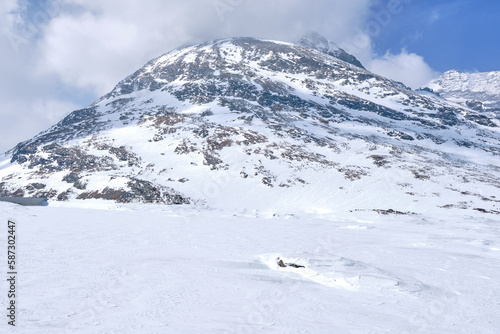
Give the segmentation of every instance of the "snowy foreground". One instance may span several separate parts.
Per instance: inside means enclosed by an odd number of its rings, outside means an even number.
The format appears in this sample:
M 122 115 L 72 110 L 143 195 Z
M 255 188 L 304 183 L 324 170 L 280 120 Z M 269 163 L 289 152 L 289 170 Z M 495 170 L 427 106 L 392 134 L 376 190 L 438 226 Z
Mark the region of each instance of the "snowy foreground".
M 384 215 L 370 211 L 291 215 L 253 212 L 236 213 L 187 207 L 140 205 L 118 206 L 104 202 L 86 201 L 87 209 L 54 202 L 45 207 L 22 207 L 7 203 L 0 203 L 2 221 L 1 246 L 5 251 L 7 240 L 7 218 L 15 219 L 18 226 L 18 312 L 15 330 L 8 325 L 4 314 L 0 332 L 33 333 L 500 333 L 500 217 L 472 211 L 441 210 L 440 215 Z M 8 286 L 2 278 L 0 306 L 6 312 Z M 278 267 L 277 257 L 285 263 L 294 263 L 305 268 Z M 2 268 L 5 275 L 7 266 L 4 258 Z

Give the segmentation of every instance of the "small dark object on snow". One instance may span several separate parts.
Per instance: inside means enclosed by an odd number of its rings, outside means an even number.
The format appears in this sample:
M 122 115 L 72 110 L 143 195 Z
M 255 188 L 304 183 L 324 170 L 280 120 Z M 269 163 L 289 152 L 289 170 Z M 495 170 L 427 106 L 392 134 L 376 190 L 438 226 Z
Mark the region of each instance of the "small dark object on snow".
M 278 264 L 281 267 L 288 267 L 301 268 L 305 268 L 304 266 L 298 265 L 294 263 L 286 263 L 286 264 L 282 261 L 284 260 L 279 259 Z

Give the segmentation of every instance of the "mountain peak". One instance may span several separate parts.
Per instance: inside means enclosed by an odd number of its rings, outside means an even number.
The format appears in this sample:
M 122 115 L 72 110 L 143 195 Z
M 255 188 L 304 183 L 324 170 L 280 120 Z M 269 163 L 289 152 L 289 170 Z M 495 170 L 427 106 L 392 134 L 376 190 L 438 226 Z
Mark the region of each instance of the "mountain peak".
M 348 53 L 343 49 L 333 42 L 329 40 L 320 34 L 316 32 L 310 32 L 299 39 L 298 44 L 310 48 L 315 49 L 324 53 L 332 56 L 364 69 L 365 69 L 359 60 L 354 56 Z
M 315 49 L 316 49 L 322 52 L 327 53 L 331 51 L 336 51 L 340 49 L 336 44 L 328 40 L 323 36 L 316 32 L 310 32 L 300 38 L 299 43 L 301 45 Z

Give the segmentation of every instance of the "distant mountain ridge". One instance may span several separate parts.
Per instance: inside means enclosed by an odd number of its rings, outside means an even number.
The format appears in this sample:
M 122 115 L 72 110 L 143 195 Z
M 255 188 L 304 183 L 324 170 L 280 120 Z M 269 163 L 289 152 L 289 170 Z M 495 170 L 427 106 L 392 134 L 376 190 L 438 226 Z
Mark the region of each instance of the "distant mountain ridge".
M 207 42 L 174 50 L 151 61 L 117 84 L 113 90 L 86 108 L 73 112 L 49 129 L 11 149 L 0 163 L 0 196 L 41 196 L 60 201 L 102 199 L 125 203 L 131 202 L 204 205 L 217 208 L 305 211 L 370 210 L 386 213 L 402 213 L 454 208 L 492 213 L 499 211 L 498 202 L 500 141 L 499 120 L 428 94 L 411 91 L 401 84 L 372 73 L 315 47 L 251 38 L 232 38 Z
M 442 96 L 451 100 L 465 104 L 477 110 L 490 109 L 496 109 L 500 110 L 500 71 L 476 73 L 467 73 L 451 70 L 444 73 L 438 78 L 431 81 L 428 86 L 434 91 L 438 93 Z

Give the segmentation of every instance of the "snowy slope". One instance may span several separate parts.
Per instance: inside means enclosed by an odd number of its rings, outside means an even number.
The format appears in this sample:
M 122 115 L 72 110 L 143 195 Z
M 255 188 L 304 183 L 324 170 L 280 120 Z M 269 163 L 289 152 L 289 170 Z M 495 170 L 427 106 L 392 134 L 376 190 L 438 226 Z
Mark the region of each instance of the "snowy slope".
M 348 208 L 352 210 L 393 210 L 406 213 L 456 209 L 495 214 L 499 212 L 499 120 L 431 95 L 417 94 L 400 84 L 379 76 L 320 51 L 299 45 L 248 38 L 236 38 L 209 42 L 173 51 L 153 60 L 118 84 L 112 91 L 87 108 L 75 111 L 48 130 L 9 151 L 0 165 L 0 196 L 47 196 L 53 201 L 72 201 L 103 199 L 126 203 L 131 202 L 189 204 L 234 210 L 253 209 L 286 212 L 332 212 Z
M 431 89 L 443 96 L 458 102 L 464 102 L 468 100 L 477 101 L 481 102 L 485 107 L 489 108 L 500 109 L 500 71 L 476 73 L 465 73 L 454 70 L 452 70 L 442 74 L 439 78 L 433 80 L 429 85 Z

